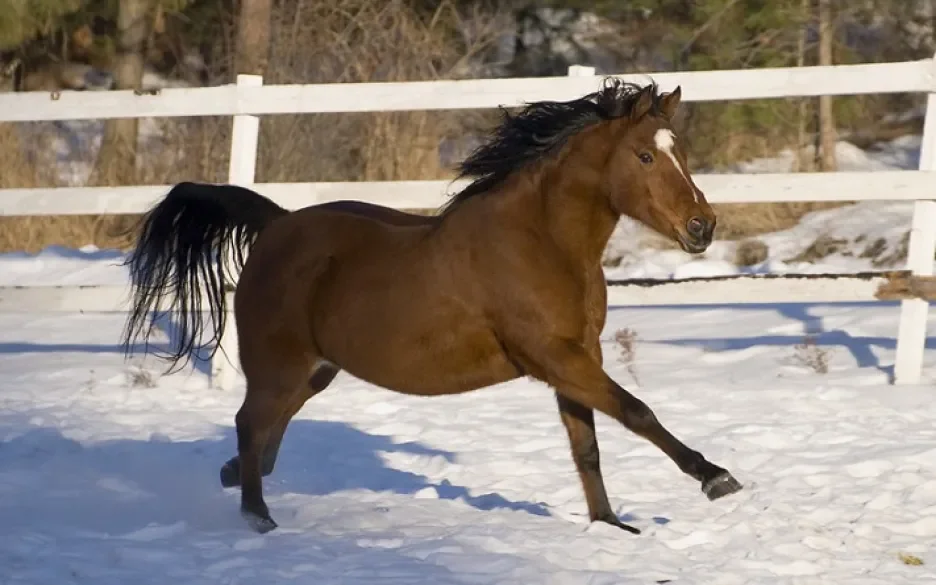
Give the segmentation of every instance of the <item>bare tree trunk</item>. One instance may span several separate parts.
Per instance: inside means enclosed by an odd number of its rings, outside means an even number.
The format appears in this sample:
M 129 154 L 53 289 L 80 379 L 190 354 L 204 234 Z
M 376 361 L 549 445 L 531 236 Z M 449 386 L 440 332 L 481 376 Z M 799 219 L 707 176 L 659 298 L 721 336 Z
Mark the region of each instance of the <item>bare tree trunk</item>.
M 267 67 L 270 39 L 272 0 L 241 0 L 237 32 L 237 42 L 235 66 L 235 73 L 247 74 L 264 75 Z
M 244 74 L 264 76 L 268 65 L 271 34 L 272 0 L 240 0 L 237 28 L 237 34 L 234 65 L 234 79 L 239 74 Z M 263 180 L 262 170 L 265 157 L 258 147 L 255 175 L 255 180 Z M 259 122 L 261 135 L 265 127 L 269 131 L 269 120 L 265 123 L 261 118 Z
M 119 5 L 117 45 L 113 66 L 116 89 L 139 89 L 142 82 L 145 50 L 153 22 L 153 12 L 158 0 L 121 0 Z M 105 124 L 104 134 L 96 165 L 94 183 L 109 184 L 131 185 L 136 183 L 136 148 L 138 132 L 138 119 L 134 118 L 110 119 Z
M 810 169 L 809 161 L 805 149 L 807 138 L 808 113 L 810 98 L 800 98 L 798 104 L 796 146 L 794 161 L 794 172 L 804 172 Z M 801 28 L 797 41 L 797 52 L 796 67 L 803 67 L 806 63 L 807 39 L 809 27 L 811 19 L 810 0 L 801 0 L 800 12 Z
M 819 96 L 819 129 L 821 148 L 820 168 L 824 171 L 832 171 L 836 169 L 835 145 L 836 141 L 835 121 L 832 106 L 832 96 Z M 818 0 L 819 34 L 819 66 L 832 65 L 832 43 L 834 34 L 831 11 L 831 0 Z
M 928 38 L 927 47 L 929 51 L 934 51 L 936 48 L 936 0 L 930 0 L 929 4 L 924 6 L 924 15 L 929 17 Z

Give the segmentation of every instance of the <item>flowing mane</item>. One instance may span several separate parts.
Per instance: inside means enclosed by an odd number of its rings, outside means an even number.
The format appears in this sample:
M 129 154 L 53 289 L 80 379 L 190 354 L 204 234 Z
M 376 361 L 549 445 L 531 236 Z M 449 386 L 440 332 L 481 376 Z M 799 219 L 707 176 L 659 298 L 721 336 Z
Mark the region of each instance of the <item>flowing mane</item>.
M 597 92 L 567 102 L 545 101 L 531 103 L 515 116 L 502 107 L 503 118 L 501 124 L 492 132 L 489 140 L 477 148 L 460 164 L 458 178 L 475 177 L 470 184 L 454 196 L 442 209 L 445 213 L 471 197 L 487 192 L 515 171 L 554 153 L 572 136 L 597 122 L 629 116 L 643 91 L 651 92 L 651 115 L 660 115 L 660 96 L 656 82 L 643 86 L 613 78 L 605 78 Z

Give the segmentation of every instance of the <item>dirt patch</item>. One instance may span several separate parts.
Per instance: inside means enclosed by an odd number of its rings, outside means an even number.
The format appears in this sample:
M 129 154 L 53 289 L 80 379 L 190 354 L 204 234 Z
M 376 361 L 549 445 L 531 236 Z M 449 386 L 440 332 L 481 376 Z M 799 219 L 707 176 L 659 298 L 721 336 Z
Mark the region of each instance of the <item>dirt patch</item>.
M 836 253 L 845 253 L 849 251 L 846 248 L 849 241 L 841 238 L 836 238 L 826 235 L 821 235 L 813 243 L 799 254 L 787 260 L 789 262 L 815 262 Z
M 859 255 L 860 258 L 872 259 L 876 259 L 887 250 L 887 241 L 883 238 L 878 238 L 866 247 Z M 864 238 L 860 237 L 856 239 L 856 243 L 862 242 Z
M 839 202 L 780 202 L 778 203 L 746 203 L 718 204 L 712 205 L 718 218 L 716 237 L 721 240 L 738 240 L 787 229 L 797 225 L 803 216 L 816 211 L 840 207 L 848 204 Z
M 903 235 L 894 249 L 888 254 L 884 255 L 883 252 L 887 249 L 882 250 L 872 261 L 873 267 L 882 267 L 896 264 L 906 260 L 908 254 L 909 240 L 910 233 L 908 229 Z

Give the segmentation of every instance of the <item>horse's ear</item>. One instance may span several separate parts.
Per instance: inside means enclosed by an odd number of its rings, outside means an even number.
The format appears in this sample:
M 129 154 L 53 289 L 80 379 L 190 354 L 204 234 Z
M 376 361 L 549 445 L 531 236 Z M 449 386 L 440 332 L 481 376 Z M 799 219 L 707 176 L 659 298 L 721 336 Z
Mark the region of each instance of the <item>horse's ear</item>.
M 630 115 L 631 120 L 635 122 L 639 120 L 649 112 L 653 105 L 653 86 L 648 86 L 640 90 L 639 96 L 632 109 Z
M 677 86 L 672 92 L 662 95 L 660 101 L 662 114 L 670 121 L 675 115 L 681 100 L 681 86 Z

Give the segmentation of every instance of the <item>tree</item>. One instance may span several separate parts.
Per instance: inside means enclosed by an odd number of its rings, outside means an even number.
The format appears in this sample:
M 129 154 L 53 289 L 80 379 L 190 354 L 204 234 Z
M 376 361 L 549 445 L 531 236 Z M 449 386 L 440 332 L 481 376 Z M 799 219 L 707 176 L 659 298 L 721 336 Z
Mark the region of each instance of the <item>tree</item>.
M 836 137 L 835 118 L 833 112 L 833 96 L 824 95 L 819 97 L 819 140 L 821 148 L 820 169 L 824 171 L 833 171 L 836 167 L 836 160 L 835 151 Z M 818 0 L 819 44 L 819 66 L 832 66 L 832 46 L 834 34 L 834 29 L 832 21 L 831 0 Z
M 797 130 L 795 146 L 794 170 L 800 172 L 809 170 L 809 163 L 804 149 L 807 139 L 807 134 L 809 98 L 799 98 L 797 106 Z M 800 16 L 802 20 L 802 29 L 797 38 L 796 67 L 805 67 L 811 9 L 810 0 L 801 0 L 800 9 Z
M 237 42 L 235 62 L 235 73 L 264 75 L 268 62 L 270 39 L 272 0 L 241 0 L 237 29 Z
M 117 18 L 116 53 L 113 62 L 115 85 L 117 90 L 140 89 L 142 83 L 146 45 L 152 29 L 159 0 L 121 0 Z M 138 132 L 138 118 L 133 118 L 109 119 L 105 124 L 105 129 L 95 171 L 97 182 L 113 181 L 117 184 L 131 185 L 136 183 L 136 148 Z
M 80 9 L 84 3 L 80 0 L 31 0 L 27 2 L 15 0 L 0 0 L 0 52 L 15 49 L 39 35 L 56 30 L 64 17 Z

